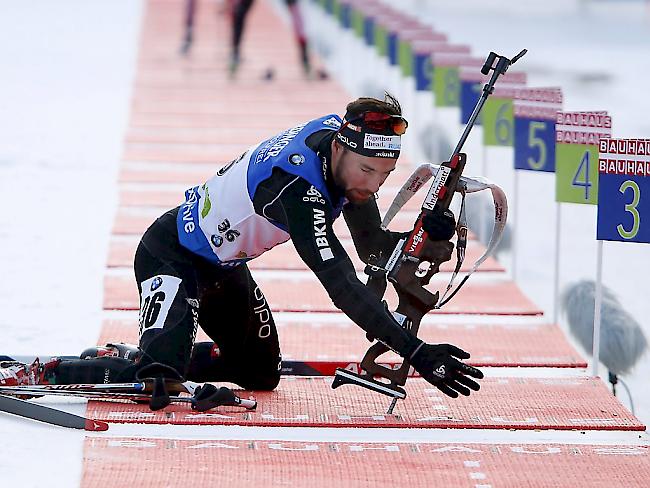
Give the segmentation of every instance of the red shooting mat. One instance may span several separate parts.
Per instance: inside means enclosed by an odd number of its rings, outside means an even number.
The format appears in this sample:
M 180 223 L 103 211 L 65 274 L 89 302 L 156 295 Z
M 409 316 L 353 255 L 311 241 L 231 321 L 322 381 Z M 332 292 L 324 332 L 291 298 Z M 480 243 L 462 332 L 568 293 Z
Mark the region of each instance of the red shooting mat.
M 649 446 L 561 444 L 465 444 L 374 442 L 332 442 L 272 440 L 225 440 L 130 437 L 85 437 L 83 452 L 85 460 L 81 488 L 104 486 L 131 488 L 135 486 L 225 486 L 252 487 L 288 486 L 317 488 L 356 487 L 394 488 L 469 487 L 538 488 L 561 487 L 609 488 L 614 487 L 647 488 L 647 475 L 650 470 L 650 450 Z
M 383 395 L 352 385 L 344 385 L 335 390 L 331 389 L 332 377 L 283 377 L 277 389 L 272 392 L 254 392 L 258 405 L 256 411 L 246 411 L 232 407 L 222 407 L 211 412 L 198 413 L 185 406 L 169 406 L 164 411 L 152 412 L 148 406 L 114 402 L 88 402 L 87 413 L 89 418 L 120 423 L 266 426 L 357 427 L 479 428 L 492 429 L 622 430 L 645 430 L 644 426 L 611 394 L 599 378 L 486 378 L 481 381 L 481 390 L 467 397 L 448 398 L 420 377 L 409 379 L 406 384 L 408 395 L 406 399 L 398 402 L 393 414 L 386 414 L 390 399 Z M 240 392 L 241 396 L 248 398 L 252 393 Z
M 456 345 L 471 353 L 471 358 L 466 362 L 475 366 L 508 367 L 570 367 L 587 368 L 587 363 L 568 342 L 558 325 L 544 324 L 513 325 L 509 324 L 435 324 L 425 323 L 420 326 L 418 337 L 429 343 L 448 343 Z M 359 363 L 371 343 L 365 339 L 365 332 L 341 313 L 340 321 L 334 323 L 318 321 L 318 315 L 310 322 L 276 319 L 283 359 L 308 362 L 324 375 L 333 375 L 336 367 L 341 367 L 356 370 L 356 366 L 348 363 Z M 111 342 L 138 343 L 138 325 L 135 320 L 123 320 L 109 319 L 104 321 L 98 344 L 102 345 Z M 380 358 L 381 362 L 401 362 L 401 358 L 390 351 Z M 196 341 L 209 340 L 205 333 L 200 330 Z
M 249 262 L 248 266 L 252 269 L 269 270 L 309 270 L 302 260 L 291 243 L 287 243 L 276 247 Z M 129 267 L 133 265 L 134 254 L 140 238 L 136 236 L 121 237 L 117 239 L 113 239 L 110 243 L 107 267 Z M 485 250 L 478 241 L 473 241 L 468 246 L 465 260 L 460 271 L 467 272 Z M 358 271 L 362 271 L 365 265 L 358 257 L 352 241 L 346 239 L 341 241 L 343 245 Z M 490 257 L 481 266 L 477 272 L 485 271 L 498 272 L 505 270 L 496 260 Z M 455 254 L 453 261 L 445 262 L 441 267 L 441 271 L 453 271 L 455 264 Z
M 470 280 L 456 296 L 441 309 L 430 312 L 436 314 L 479 314 L 502 315 L 542 315 L 542 310 L 526 297 L 512 281 L 474 282 Z M 273 311 L 299 312 L 329 312 L 338 311 L 319 282 L 308 273 L 300 273 L 304 277 L 300 279 L 257 277 L 254 278 L 264 293 Z M 139 300 L 135 279 L 130 276 L 106 276 L 104 284 L 104 309 L 139 309 Z M 385 296 L 392 310 L 397 306 L 396 294 L 390 285 Z

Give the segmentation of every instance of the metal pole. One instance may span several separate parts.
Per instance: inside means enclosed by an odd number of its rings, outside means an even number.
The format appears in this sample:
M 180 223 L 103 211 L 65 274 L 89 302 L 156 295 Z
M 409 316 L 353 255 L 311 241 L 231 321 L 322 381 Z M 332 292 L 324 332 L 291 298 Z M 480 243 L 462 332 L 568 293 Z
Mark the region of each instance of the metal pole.
M 554 273 L 553 296 L 553 323 L 558 324 L 559 308 L 559 282 L 560 260 L 560 245 L 561 241 L 560 237 L 561 227 L 561 203 L 556 201 L 556 224 L 555 247 L 555 264 Z
M 597 244 L 597 270 L 595 294 L 593 342 L 592 353 L 593 360 L 592 369 L 592 374 L 594 377 L 598 376 L 600 342 L 601 316 L 602 288 L 602 257 L 603 241 L 598 239 Z

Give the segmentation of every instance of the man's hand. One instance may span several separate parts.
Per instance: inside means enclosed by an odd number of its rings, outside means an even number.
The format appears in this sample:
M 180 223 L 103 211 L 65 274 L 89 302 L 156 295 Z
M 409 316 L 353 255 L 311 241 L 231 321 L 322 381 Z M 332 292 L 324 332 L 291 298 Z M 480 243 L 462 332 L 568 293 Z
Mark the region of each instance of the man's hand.
M 458 359 L 468 359 L 470 354 L 455 346 L 448 344 L 429 344 L 422 342 L 415 350 L 408 361 L 422 377 L 439 389 L 445 394 L 453 398 L 457 398 L 459 393 L 465 396 L 470 396 L 470 390 L 478 391 L 481 386 L 470 377 L 479 379 L 483 378 L 483 373 L 479 370 L 463 363 Z
M 453 213 L 450 209 L 442 210 L 439 208 L 435 208 L 432 212 L 425 215 L 422 222 L 422 226 L 427 234 L 430 240 L 435 241 L 449 241 L 454 235 L 456 226 L 456 222 Z

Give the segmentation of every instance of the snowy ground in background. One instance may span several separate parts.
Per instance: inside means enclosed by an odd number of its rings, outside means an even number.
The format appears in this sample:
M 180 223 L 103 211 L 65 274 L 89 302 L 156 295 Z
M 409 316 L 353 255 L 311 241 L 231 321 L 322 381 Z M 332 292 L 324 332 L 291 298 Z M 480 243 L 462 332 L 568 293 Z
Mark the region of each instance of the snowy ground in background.
M 128 114 L 137 48 L 141 3 L 136 0 L 89 1 L 85 0 L 24 0 L 20 2 L 0 2 L 0 58 L 2 62 L 0 113 L 0 205 L 4 211 L 0 215 L 0 334 L 3 354 L 77 352 L 96 342 L 100 326 L 104 271 L 110 230 L 113 222 L 117 196 L 116 176 Z M 0 486 L 75 486 L 79 484 L 83 433 L 62 429 L 50 429 L 3 415 L 0 422 Z
M 100 324 L 103 275 L 109 236 L 116 205 L 116 176 L 129 105 L 141 5 L 139 1 L 25 0 L 0 3 L 0 55 L 4 62 L 0 82 L 4 96 L 0 104 L 0 201 L 4 210 L 0 217 L 0 329 L 3 353 L 78 352 L 96 340 Z M 514 53 L 524 46 L 530 50 L 524 66 L 531 76 L 530 85 L 562 85 L 567 109 L 607 109 L 613 115 L 615 135 L 650 137 L 650 100 L 645 91 L 650 70 L 648 18 L 640 2 L 627 2 L 612 15 L 603 11 L 612 4 L 592 4 L 584 16 L 579 3 L 554 1 L 539 2 L 518 2 L 514 13 L 510 2 L 430 2 L 437 10 L 435 23 L 456 41 L 470 43 L 477 54 L 496 49 Z M 82 433 L 53 429 L 5 417 L 0 418 L 0 484 L 27 486 L 75 486 L 80 475 Z M 520 213 L 528 217 L 523 226 L 519 267 L 520 284 L 541 305 L 550 310 L 554 207 L 552 180 L 544 175 L 524 175 L 521 182 L 523 195 L 549 195 L 549 198 L 522 198 Z M 650 333 L 650 303 L 642 297 L 639 285 L 650 272 L 647 246 L 606 243 L 604 281 Z M 566 206 L 562 282 L 595 276 L 595 207 Z M 650 395 L 646 387 L 650 361 L 647 356 L 630 379 L 640 419 L 650 424 Z M 491 164 L 488 175 L 508 187 L 510 175 Z M 49 454 L 57 449 L 64 460 Z M 29 482 L 17 476 L 29 472 Z M 496 29 L 487 33 L 485 21 Z M 23 442 L 6 442 L 19 437 Z

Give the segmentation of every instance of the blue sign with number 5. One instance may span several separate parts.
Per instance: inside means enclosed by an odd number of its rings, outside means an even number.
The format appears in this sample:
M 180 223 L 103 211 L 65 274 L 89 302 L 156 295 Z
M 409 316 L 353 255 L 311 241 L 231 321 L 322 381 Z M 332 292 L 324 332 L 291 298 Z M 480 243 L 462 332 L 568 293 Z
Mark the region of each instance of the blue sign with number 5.
M 550 172 L 555 172 L 555 121 L 549 120 L 538 120 L 514 116 L 514 155 L 515 169 Z

